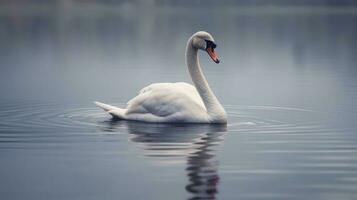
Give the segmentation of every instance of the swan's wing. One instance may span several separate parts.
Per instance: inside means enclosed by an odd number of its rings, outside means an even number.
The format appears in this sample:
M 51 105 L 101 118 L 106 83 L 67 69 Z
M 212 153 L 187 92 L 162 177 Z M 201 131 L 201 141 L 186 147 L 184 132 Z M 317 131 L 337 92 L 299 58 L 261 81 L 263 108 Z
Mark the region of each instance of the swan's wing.
M 144 114 L 149 113 L 158 116 L 162 117 L 174 114 L 180 112 L 193 112 L 198 109 L 200 110 L 205 109 L 204 105 L 199 95 L 196 90 L 192 85 L 185 83 L 179 82 L 181 83 L 158 83 L 152 84 L 144 88 L 140 91 L 139 95 L 134 98 L 128 102 L 127 110 L 127 114 Z
M 163 88 L 167 88 L 171 86 L 174 83 L 154 83 L 145 87 L 140 90 L 138 96 L 135 97 L 127 102 L 127 105 L 130 106 L 132 104 L 134 104 L 134 102 L 142 98 L 144 98 L 153 91 L 159 90 Z

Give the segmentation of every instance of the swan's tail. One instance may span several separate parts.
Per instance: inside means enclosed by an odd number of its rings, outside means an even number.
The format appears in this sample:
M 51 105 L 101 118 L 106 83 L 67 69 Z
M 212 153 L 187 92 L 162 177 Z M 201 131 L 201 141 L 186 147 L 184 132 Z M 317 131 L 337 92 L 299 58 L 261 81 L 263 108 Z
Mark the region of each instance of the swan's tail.
M 124 119 L 125 119 L 125 113 L 126 109 L 119 108 L 108 104 L 106 104 L 99 102 L 95 101 L 94 103 L 99 107 L 103 109 L 103 110 L 107 112 L 115 118 Z

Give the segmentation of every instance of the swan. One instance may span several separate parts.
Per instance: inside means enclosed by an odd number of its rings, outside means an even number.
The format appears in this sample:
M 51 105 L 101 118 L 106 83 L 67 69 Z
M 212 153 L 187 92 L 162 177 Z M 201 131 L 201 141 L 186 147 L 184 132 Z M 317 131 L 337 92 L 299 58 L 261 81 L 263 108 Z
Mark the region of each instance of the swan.
M 156 123 L 214 123 L 227 124 L 227 116 L 226 112 L 210 88 L 199 63 L 198 54 L 198 50 L 206 51 L 213 61 L 218 64 L 220 62 L 214 50 L 216 47 L 213 37 L 208 33 L 204 31 L 199 31 L 192 35 L 189 39 L 186 46 L 186 64 L 193 83 L 193 85 L 184 82 L 170 83 L 154 83 L 142 89 L 139 94 L 128 102 L 126 108 L 120 108 L 99 102 L 93 102 L 99 107 L 117 119 L 138 121 Z

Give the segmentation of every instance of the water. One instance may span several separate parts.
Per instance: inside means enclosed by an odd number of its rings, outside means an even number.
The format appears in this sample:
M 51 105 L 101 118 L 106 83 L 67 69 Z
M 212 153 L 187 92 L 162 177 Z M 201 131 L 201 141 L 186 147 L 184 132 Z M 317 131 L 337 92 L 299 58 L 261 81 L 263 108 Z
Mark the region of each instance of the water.
M 355 101 L 357 97 L 357 15 L 353 12 L 315 12 L 288 11 L 224 12 L 220 9 L 200 12 L 166 9 L 134 15 L 128 5 L 125 12 L 116 12 L 108 8 L 95 8 L 93 12 L 77 12 L 67 9 L 44 12 L 0 11 L 0 22 L 0 194 L 3 199 L 230 199 L 353 199 L 357 196 L 357 105 Z M 114 121 L 91 102 L 97 100 L 122 106 L 143 87 L 154 82 L 190 81 L 184 66 L 184 49 L 187 38 L 196 30 L 207 30 L 213 34 L 218 45 L 217 51 L 222 62 L 217 66 L 202 52 L 201 60 L 206 75 L 212 88 L 228 112 L 229 122 L 227 126 L 150 124 L 134 122 Z

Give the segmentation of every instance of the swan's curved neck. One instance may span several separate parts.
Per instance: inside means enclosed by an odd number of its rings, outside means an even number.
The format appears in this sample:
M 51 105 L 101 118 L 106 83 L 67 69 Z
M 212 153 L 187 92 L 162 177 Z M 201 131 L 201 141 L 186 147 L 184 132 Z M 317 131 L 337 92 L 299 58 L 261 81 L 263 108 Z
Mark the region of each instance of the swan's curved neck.
M 189 73 L 194 84 L 199 94 L 203 101 L 208 113 L 211 117 L 220 117 L 221 115 L 225 115 L 225 112 L 223 108 L 209 86 L 207 81 L 205 77 L 202 72 L 202 70 L 199 63 L 198 54 L 198 49 L 193 46 L 192 43 L 192 38 L 188 41 L 186 49 L 186 63 L 188 67 Z

